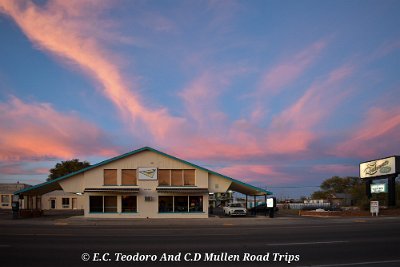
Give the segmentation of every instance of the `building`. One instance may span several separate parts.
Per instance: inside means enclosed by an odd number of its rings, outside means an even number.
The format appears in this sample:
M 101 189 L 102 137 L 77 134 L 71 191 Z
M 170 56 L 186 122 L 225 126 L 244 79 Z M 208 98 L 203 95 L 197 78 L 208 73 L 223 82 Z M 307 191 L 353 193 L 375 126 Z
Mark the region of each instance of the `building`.
M 0 186 L 0 209 L 11 209 L 12 207 L 11 203 L 12 204 L 14 192 L 30 187 L 32 186 L 27 184 L 21 183 L 1 183 Z M 26 204 L 23 202 L 21 202 L 21 205 L 23 206 Z
M 91 166 L 71 174 L 28 188 L 20 190 L 16 194 L 29 199 L 38 197 L 58 189 L 77 196 L 82 196 L 84 213 L 85 217 L 112 218 L 208 218 L 209 195 L 231 191 L 239 192 L 247 196 L 253 196 L 255 200 L 259 195 L 265 198 L 272 193 L 264 189 L 250 185 L 159 151 L 149 147 L 145 147 L 140 149 L 118 156 Z M 43 207 L 46 203 L 40 203 Z
M 56 190 L 45 194 L 41 196 L 41 209 L 46 210 L 75 210 L 79 209 L 83 210 L 84 208 L 84 198 L 82 195 L 78 195 L 73 193 L 65 192 L 62 190 Z

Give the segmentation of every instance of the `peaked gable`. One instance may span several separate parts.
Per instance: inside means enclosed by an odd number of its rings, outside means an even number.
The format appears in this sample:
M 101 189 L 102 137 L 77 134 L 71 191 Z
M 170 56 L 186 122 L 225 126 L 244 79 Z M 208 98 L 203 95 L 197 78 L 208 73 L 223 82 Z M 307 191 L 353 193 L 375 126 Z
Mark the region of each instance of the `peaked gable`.
M 253 186 L 235 179 L 205 168 L 165 153 L 150 147 L 145 147 L 117 156 L 103 161 L 80 170 L 63 176 L 50 181 L 45 182 L 31 187 L 20 190 L 13 194 L 20 194 L 34 190 L 44 186 L 50 185 L 69 178 L 74 176 L 105 165 L 116 161 L 139 153 L 145 151 L 150 151 L 159 154 L 188 165 L 193 167 L 207 172 L 229 180 L 233 182 L 253 189 L 271 196 L 271 192 L 261 188 Z

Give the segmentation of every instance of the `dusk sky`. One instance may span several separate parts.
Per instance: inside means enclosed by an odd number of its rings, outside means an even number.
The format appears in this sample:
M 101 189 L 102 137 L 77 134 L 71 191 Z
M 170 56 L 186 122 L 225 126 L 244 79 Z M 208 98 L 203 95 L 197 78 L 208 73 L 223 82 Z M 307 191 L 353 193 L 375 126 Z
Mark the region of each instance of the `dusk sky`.
M 270 190 L 278 197 L 307 195 L 316 190 L 323 180 L 332 176 L 358 176 L 359 163 L 366 160 L 400 154 L 400 1 L 377 0 L 373 1 L 293 1 L 167 1 L 100 1 L 90 0 L 46 1 L 0 0 L 0 182 L 20 182 L 35 184 L 45 181 L 49 169 L 62 160 L 77 158 L 95 163 L 144 146 L 149 146 L 221 173 Z

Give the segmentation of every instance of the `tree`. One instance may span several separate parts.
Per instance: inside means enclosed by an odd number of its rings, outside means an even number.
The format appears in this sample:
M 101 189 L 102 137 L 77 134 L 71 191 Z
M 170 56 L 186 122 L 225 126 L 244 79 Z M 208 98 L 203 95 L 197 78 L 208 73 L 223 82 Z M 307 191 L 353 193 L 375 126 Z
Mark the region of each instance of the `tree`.
M 328 192 L 320 191 L 314 191 L 316 192 L 312 193 L 311 198 L 316 200 L 319 199 L 327 199 L 329 194 Z
M 82 162 L 78 160 L 80 159 L 71 159 L 73 160 L 61 161 L 61 163 L 57 163 L 54 168 L 50 169 L 50 173 L 47 179 L 49 181 L 80 170 L 90 166 L 90 164 L 87 160 Z
M 351 189 L 357 185 L 361 184 L 361 179 L 357 177 L 344 177 L 344 178 L 336 176 L 333 176 L 322 183 L 320 187 L 322 191 L 333 194 L 338 193 L 350 193 Z
M 334 176 L 322 182 L 321 187 L 320 185 L 321 190 L 313 193 L 312 196 L 313 199 L 327 199 L 339 193 L 351 194 L 353 199 L 360 199 L 365 192 L 365 186 L 359 177 L 344 177 Z

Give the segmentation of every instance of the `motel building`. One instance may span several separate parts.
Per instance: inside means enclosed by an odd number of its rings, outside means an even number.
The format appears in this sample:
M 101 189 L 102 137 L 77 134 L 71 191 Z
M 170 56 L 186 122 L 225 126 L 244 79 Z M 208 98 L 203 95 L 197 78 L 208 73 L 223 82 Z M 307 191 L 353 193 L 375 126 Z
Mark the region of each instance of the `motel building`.
M 40 201 L 43 195 L 51 195 L 52 191 L 62 190 L 64 195 L 77 196 L 77 205 L 83 208 L 85 217 L 104 218 L 207 218 L 210 204 L 214 194 L 232 192 L 238 192 L 244 194 L 247 199 L 255 200 L 260 197 L 266 200 L 267 196 L 273 194 L 268 191 L 215 172 L 159 151 L 148 146 L 140 149 L 115 157 L 62 177 L 15 192 L 19 199 L 28 203 L 28 209 L 48 209 L 49 203 Z

